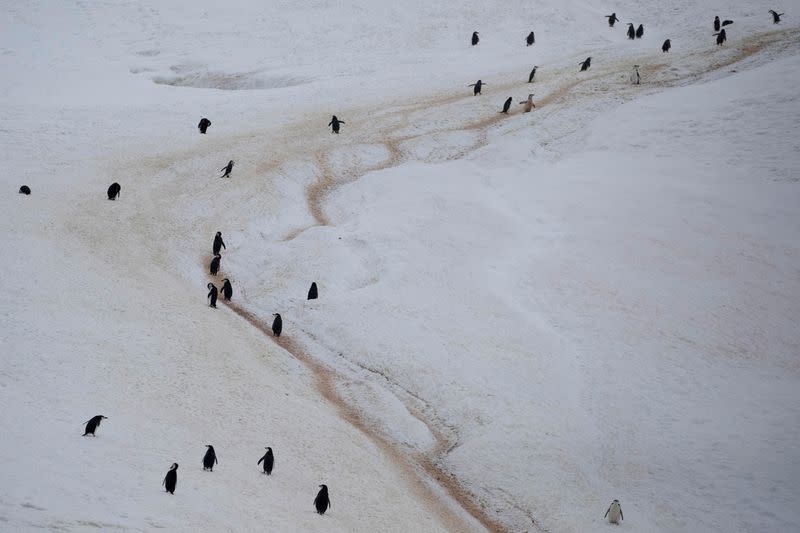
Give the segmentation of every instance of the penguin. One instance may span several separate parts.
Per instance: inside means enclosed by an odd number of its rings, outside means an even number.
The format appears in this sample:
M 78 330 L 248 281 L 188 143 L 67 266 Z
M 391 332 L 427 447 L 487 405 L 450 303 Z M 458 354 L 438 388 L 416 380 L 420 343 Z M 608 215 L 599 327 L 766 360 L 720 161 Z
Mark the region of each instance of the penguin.
M 219 270 L 221 257 L 220 254 L 215 254 L 213 259 L 212 259 L 209 267 L 210 273 L 211 275 L 215 276 L 217 275 Z
M 640 83 L 639 65 L 633 65 L 633 70 L 630 77 L 631 83 L 635 85 L 639 85 Z
M 633 23 L 628 23 L 629 27 L 627 31 L 627 36 L 629 40 L 631 40 L 635 39 L 635 31 Z
M 121 187 L 117 182 L 113 182 L 109 187 L 107 191 L 108 199 L 110 200 L 114 200 L 120 195 Z
M 478 31 L 474 31 L 472 35 L 471 43 L 473 47 L 474 46 L 478 44 L 480 39 L 478 35 L 479 33 Z
M 27 185 L 22 185 L 19 190 L 19 194 L 31 195 L 31 191 L 30 189 Z
M 228 164 L 219 171 L 224 171 L 224 174 L 219 178 L 230 178 L 230 174 L 234 165 L 234 161 L 230 160 Z
M 644 31 L 644 29 L 643 24 L 640 24 L 637 29 L 635 34 L 636 38 L 642 38 Z
M 345 124 L 345 122 L 340 120 L 334 115 L 332 115 L 332 118 L 328 125 L 328 126 L 332 127 L 332 132 L 335 134 L 339 134 L 340 126 L 341 124 Z
M 485 85 L 485 83 L 481 82 L 483 81 L 479 79 L 476 83 L 468 85 L 468 87 L 474 87 L 473 95 L 477 95 L 481 94 L 481 90 L 483 85 Z
M 232 287 L 230 282 L 228 278 L 223 278 L 223 284 L 221 288 L 222 293 L 226 301 L 230 301 L 232 296 Z
M 274 319 L 272 325 L 272 330 L 275 337 L 280 337 L 282 330 L 282 319 L 280 314 L 274 313 Z
M 665 53 L 669 52 L 669 51 L 671 47 L 671 41 L 670 39 L 666 39 L 663 44 L 662 47 L 662 52 Z
M 611 503 L 604 516 L 604 518 L 607 518 L 609 522 L 615 524 L 619 524 L 620 520 L 624 519 L 622 511 L 619 501 L 620 500 L 614 499 Z
M 726 30 L 721 28 L 720 32 L 713 34 L 717 36 L 716 43 L 718 46 L 723 44 L 726 40 Z
M 318 290 L 316 282 L 312 282 L 311 286 L 308 292 L 307 299 L 310 300 L 317 299 L 318 297 Z
M 728 25 L 730 25 L 734 23 L 734 21 L 730 20 L 724 20 L 721 25 L 723 28 Z
M 274 462 L 274 458 L 273 453 L 271 447 L 264 447 L 267 451 L 264 456 L 261 457 L 257 463 L 257 464 L 261 464 L 263 461 L 263 472 L 267 475 L 271 475 L 273 468 Z
M 579 63 L 581 66 L 580 70 L 581 72 L 585 71 L 589 69 L 591 65 L 591 57 L 586 57 L 588 58 L 584 61 Z
M 507 114 L 510 107 L 513 99 L 512 97 L 508 97 L 505 102 L 502 111 L 499 113 Z
M 525 105 L 524 112 L 526 113 L 530 112 L 534 107 L 535 109 L 535 105 L 532 99 L 533 93 L 529 93 L 527 100 L 518 103 L 521 105 Z
M 532 83 L 534 81 L 534 77 L 536 73 L 538 66 L 534 66 L 529 75 L 528 82 L 528 83 Z
M 715 16 L 713 26 L 714 24 L 714 31 L 717 32 L 720 30 L 720 20 L 718 16 Z
M 526 40 L 527 46 L 531 46 L 531 45 L 535 44 L 535 38 L 534 33 L 532 30 L 527 37 Z
M 215 236 L 213 241 L 212 250 L 214 255 L 219 254 L 222 248 L 227 249 L 223 240 L 221 232 L 218 231 Z
M 780 23 L 780 17 L 786 14 L 784 13 L 777 13 L 777 12 L 773 10 L 769 10 L 769 13 L 772 15 L 773 19 L 773 24 L 777 24 Z
M 207 128 L 211 125 L 211 121 L 208 119 L 204 117 L 200 121 L 198 125 L 198 128 L 201 134 L 206 134 L 206 132 Z
M 208 470 L 213 472 L 214 464 L 218 462 L 214 449 L 212 445 L 206 445 L 207 449 L 202 461 L 204 470 Z
M 620 20 L 617 17 L 615 12 L 610 15 L 605 17 L 609 19 L 608 21 L 609 27 L 613 28 L 615 23 Z
M 162 483 L 162 485 L 166 487 L 166 491 L 173 495 L 175 490 L 177 481 L 177 472 L 178 465 L 177 463 L 173 463 L 166 475 Z
M 218 290 L 213 283 L 208 283 L 206 287 L 210 290 L 207 295 L 207 299 L 209 299 L 209 306 L 216 309 L 216 304 L 218 296 Z
M 96 429 L 100 426 L 102 420 L 108 418 L 103 415 L 96 415 L 86 422 L 84 437 L 90 434 L 93 436 L 97 436 L 95 434 Z
M 328 494 L 328 490 L 327 485 L 323 484 L 319 485 L 320 489 L 314 501 L 314 503 L 317 513 L 321 515 L 325 513 L 328 508 L 331 507 L 330 500 Z

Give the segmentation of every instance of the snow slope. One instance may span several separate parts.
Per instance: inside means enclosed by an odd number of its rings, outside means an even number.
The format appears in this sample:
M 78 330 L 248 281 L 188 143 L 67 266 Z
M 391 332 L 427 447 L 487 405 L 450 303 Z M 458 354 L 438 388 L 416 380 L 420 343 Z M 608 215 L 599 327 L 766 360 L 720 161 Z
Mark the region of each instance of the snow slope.
M 3 528 L 277 530 L 599 530 L 608 500 L 621 499 L 628 527 L 640 531 L 798 530 L 798 396 L 797 145 L 797 26 L 788 21 L 775 32 L 761 3 L 619 4 L 619 16 L 646 24 L 645 40 L 626 42 L 623 26 L 608 30 L 599 7 L 582 2 L 403 4 L 351 2 L 269 5 L 241 0 L 227 4 L 160 2 L 17 2 L 0 10 L 0 82 L 4 162 L 3 234 L 7 271 L 1 287 L 10 300 L 3 318 L 2 386 L 4 439 L 0 510 Z M 218 229 L 226 235 L 223 272 L 233 280 L 236 308 L 202 306 L 211 238 Z M 532 114 L 497 115 L 506 95 L 521 101 L 532 86 L 539 108 Z M 737 20 L 723 49 L 714 48 L 708 27 L 714 14 Z M 276 310 L 285 316 L 284 341 L 274 343 L 249 323 L 266 324 Z M 317 483 L 329 483 L 334 507 L 324 518 L 311 513 Z M 276 476 L 265 480 L 254 464 L 266 444 L 276 449 Z M 169 498 L 156 487 L 171 462 L 180 462 L 178 492 Z M 99 411 L 109 416 L 96 439 L 80 438 L 81 422 Z M 199 470 L 205 443 L 214 443 L 222 462 L 212 475 Z M 625 79 L 631 63 L 641 64 L 645 84 L 633 89 Z M 337 138 L 323 129 L 332 112 L 348 121 Z M 105 187 L 115 179 L 124 187 L 118 203 L 104 200 Z M 232 181 L 216 180 L 218 167 L 236 159 Z M 465 86 L 479 77 L 489 84 L 478 99 Z M 303 301 L 311 280 L 319 282 L 321 300 Z M 208 136 L 193 130 L 202 114 L 213 120 Z M 581 77 L 575 64 L 589 54 L 596 63 Z M 541 65 L 535 85 L 524 84 L 532 64 Z M 533 28 L 538 44 L 526 50 L 522 39 Z M 30 198 L 13 194 L 24 181 L 34 189 Z M 475 28 L 482 32 L 478 48 L 466 43 Z M 674 42 L 670 56 L 659 53 L 666 36 Z

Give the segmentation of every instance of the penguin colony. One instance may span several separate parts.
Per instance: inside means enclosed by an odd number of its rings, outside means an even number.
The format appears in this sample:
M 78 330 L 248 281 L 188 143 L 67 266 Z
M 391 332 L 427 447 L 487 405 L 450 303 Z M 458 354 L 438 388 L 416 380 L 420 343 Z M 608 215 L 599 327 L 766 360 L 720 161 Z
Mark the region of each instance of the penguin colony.
M 220 269 L 221 251 L 226 248 L 221 232 L 217 232 L 212 243 L 213 257 L 209 266 L 209 273 L 216 277 Z M 317 513 L 323 515 L 331 506 L 327 485 L 321 484 L 313 503 Z M 727 39 L 725 27 L 734 24 L 732 20 L 721 21 L 717 15 L 713 20 L 714 35 L 718 46 L 724 44 Z M 603 517 L 610 523 L 619 524 L 624 518 L 619 500 L 614 498 Z M 177 485 L 177 475 L 178 463 L 172 463 L 162 482 L 166 492 L 174 495 Z M 264 474 L 271 475 L 274 465 L 274 455 L 271 447 L 265 447 L 266 453 L 257 461 L 257 465 L 262 465 Z M 213 467 L 219 463 L 213 446 L 209 444 L 202 459 L 203 470 L 213 472 Z M 109 418 L 104 415 L 96 415 L 86 421 L 83 436 L 90 435 L 94 437 L 103 420 Z M 642 23 L 634 30 L 634 23 L 628 23 L 627 35 L 630 40 L 643 38 L 644 30 Z M 207 283 L 209 291 L 207 295 L 210 307 L 215 308 L 219 291 L 213 283 Z M 272 332 L 275 337 L 280 337 L 282 330 L 282 319 L 279 313 L 273 314 Z M 120 197 L 121 185 L 115 181 L 108 187 L 107 194 L 109 200 L 115 200 Z M 226 301 L 230 301 L 233 293 L 229 278 L 224 278 L 221 290 Z M 339 134 L 340 126 L 346 123 L 333 115 L 328 125 L 334 134 Z M 525 106 L 524 112 L 529 112 L 536 107 L 533 101 L 533 92 L 526 99 L 518 103 Z M 318 299 L 318 289 L 316 281 L 312 283 L 307 295 L 308 300 Z M 199 122 L 198 129 L 201 134 L 205 134 L 212 121 L 204 117 Z M 639 66 L 634 64 L 630 82 L 636 85 L 640 84 Z M 220 169 L 223 173 L 222 178 L 230 178 L 235 161 L 231 160 L 226 166 Z M 480 80 L 468 86 L 473 88 L 473 95 L 480 95 L 483 86 L 488 85 Z M 581 72 L 590 69 L 592 57 L 588 57 L 579 63 Z M 769 10 L 774 24 L 779 24 L 784 13 Z M 609 28 L 614 28 L 615 23 L 620 21 L 615 12 L 607 16 Z M 501 113 L 508 114 L 513 98 L 509 96 L 503 106 Z M 525 39 L 527 46 L 532 46 L 536 41 L 532 30 Z M 666 39 L 661 48 L 663 53 L 669 52 L 672 40 Z M 471 45 L 476 46 L 479 42 L 479 31 L 472 33 Z M 19 194 L 30 195 L 31 191 L 27 184 L 19 188 Z M 528 84 L 533 82 L 538 66 L 534 66 L 528 77 Z

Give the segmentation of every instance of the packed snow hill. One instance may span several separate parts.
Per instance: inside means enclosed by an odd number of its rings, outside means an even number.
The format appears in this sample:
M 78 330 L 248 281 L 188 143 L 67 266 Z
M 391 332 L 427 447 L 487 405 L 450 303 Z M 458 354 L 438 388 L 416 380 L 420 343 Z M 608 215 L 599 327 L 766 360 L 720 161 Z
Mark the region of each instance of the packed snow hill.
M 4 310 L 0 324 L 0 424 L 0 531 L 62 530 L 203 531 L 799 531 L 800 527 L 800 186 L 799 3 L 731 2 L 504 2 L 226 2 L 23 0 L 0 5 L 0 140 Z

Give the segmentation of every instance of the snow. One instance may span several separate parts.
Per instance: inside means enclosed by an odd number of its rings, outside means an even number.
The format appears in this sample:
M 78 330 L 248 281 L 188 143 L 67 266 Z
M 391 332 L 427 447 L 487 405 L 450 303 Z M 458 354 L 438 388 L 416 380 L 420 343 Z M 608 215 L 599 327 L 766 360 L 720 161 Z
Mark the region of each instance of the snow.
M 271 530 L 399 531 L 482 530 L 602 531 L 607 503 L 618 497 L 626 517 L 620 527 L 636 531 L 790 531 L 800 529 L 799 383 L 800 243 L 797 75 L 800 71 L 796 3 L 784 6 L 785 22 L 773 27 L 764 2 L 623 2 L 610 9 L 581 2 L 358 2 L 193 2 L 42 2 L 30 0 L 0 7 L 0 106 L 5 195 L 0 195 L 4 260 L 0 379 L 4 444 L 0 452 L 0 529 Z M 214 232 L 223 231 L 222 274 L 232 279 L 235 305 L 210 310 L 203 301 Z M 725 48 L 713 46 L 713 15 L 734 19 Z M 311 507 L 319 483 L 330 486 L 332 509 L 320 518 Z M 212 474 L 200 470 L 204 444 L 214 444 L 221 462 Z M 175 496 L 158 487 L 172 461 L 180 464 Z M 267 478 L 256 463 L 266 445 L 275 450 L 276 470 Z M 284 317 L 284 334 L 277 342 L 263 331 L 276 311 Z M 105 413 L 97 438 L 81 437 L 83 420 Z M 645 39 L 627 42 L 624 21 L 645 24 Z M 642 86 L 632 87 L 627 79 L 631 64 L 641 64 Z M 324 129 L 333 113 L 346 122 L 337 137 Z M 538 108 L 526 115 L 518 104 L 531 91 Z M 112 181 L 123 184 L 116 203 L 104 198 Z M 236 162 L 230 181 L 217 179 L 229 158 Z M 466 85 L 480 78 L 488 84 L 479 98 Z M 194 128 L 202 115 L 213 121 L 205 137 Z M 319 284 L 320 300 L 304 300 L 311 281 Z M 497 114 L 507 95 L 515 97 L 511 115 Z M 604 21 L 612 9 L 623 19 L 613 31 Z M 593 56 L 592 70 L 578 75 L 577 61 Z M 524 83 L 533 64 L 539 65 L 535 84 Z M 478 29 L 482 43 L 470 48 L 469 35 Z M 15 193 L 23 182 L 33 189 L 30 197 Z M 524 47 L 528 31 L 536 31 L 536 45 Z M 666 37 L 672 38 L 672 53 L 659 52 Z

